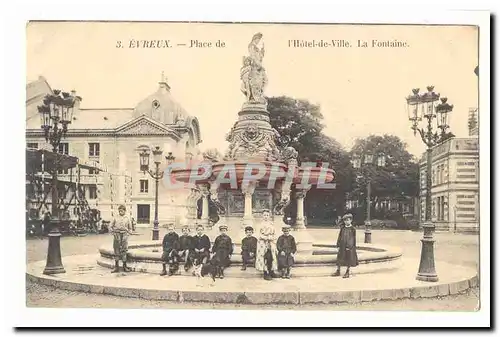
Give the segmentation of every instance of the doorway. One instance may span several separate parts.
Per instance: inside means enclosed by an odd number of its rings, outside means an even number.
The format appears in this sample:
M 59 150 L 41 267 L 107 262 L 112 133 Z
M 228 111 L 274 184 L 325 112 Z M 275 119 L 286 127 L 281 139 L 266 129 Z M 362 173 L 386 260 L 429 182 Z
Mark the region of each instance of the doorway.
M 149 224 L 150 222 L 150 205 L 148 204 L 138 204 L 137 207 L 137 223 L 140 224 Z

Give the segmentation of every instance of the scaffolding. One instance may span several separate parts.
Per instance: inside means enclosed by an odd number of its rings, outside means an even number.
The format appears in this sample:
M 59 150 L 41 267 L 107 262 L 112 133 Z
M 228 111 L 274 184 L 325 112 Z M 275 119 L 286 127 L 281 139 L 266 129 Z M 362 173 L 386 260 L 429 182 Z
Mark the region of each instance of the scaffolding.
M 49 172 L 53 172 L 55 164 L 58 171 L 57 180 L 58 198 L 57 202 L 58 208 L 58 217 L 61 221 L 60 232 L 75 235 L 83 235 L 87 233 L 98 233 L 106 231 L 106 225 L 109 221 L 104 220 L 101 215 L 101 211 L 106 209 L 106 205 L 103 205 L 102 193 L 106 186 L 105 181 L 109 178 L 110 192 L 110 212 L 104 212 L 113 217 L 114 201 L 116 193 L 113 183 L 117 178 L 124 175 L 110 173 L 104 166 L 94 161 L 88 162 L 81 162 L 77 157 L 51 152 L 46 150 L 26 149 L 26 219 L 28 235 L 41 235 L 46 234 L 47 229 L 43 226 L 45 218 L 50 214 L 52 207 L 52 191 L 53 187 L 52 176 Z M 131 177 L 125 174 L 125 193 L 127 206 L 131 211 L 132 194 Z M 86 174 L 81 172 L 86 170 Z

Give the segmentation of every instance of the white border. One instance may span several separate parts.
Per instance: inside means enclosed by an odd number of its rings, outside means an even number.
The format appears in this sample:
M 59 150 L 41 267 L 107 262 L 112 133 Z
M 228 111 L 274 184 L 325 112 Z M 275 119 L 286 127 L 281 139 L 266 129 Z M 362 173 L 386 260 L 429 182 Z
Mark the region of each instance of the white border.
M 6 205 L 4 213 L 4 276 L 10 281 L 3 286 L 9 297 L 8 323 L 13 326 L 108 326 L 117 322 L 122 326 L 168 327 L 173 322 L 187 327 L 224 325 L 230 327 L 259 325 L 264 326 L 356 327 L 367 326 L 395 327 L 400 326 L 450 326 L 461 327 L 489 325 L 489 304 L 485 299 L 490 298 L 489 277 L 490 200 L 489 179 L 489 72 L 489 14 L 484 12 L 447 12 L 439 11 L 447 7 L 428 1 L 412 2 L 396 11 L 397 7 L 370 3 L 361 5 L 352 3 L 351 11 L 316 5 L 309 1 L 300 6 L 290 1 L 279 4 L 257 1 L 247 4 L 248 11 L 234 1 L 221 3 L 204 2 L 194 5 L 185 1 L 174 5 L 163 1 L 141 1 L 139 5 L 132 6 L 130 1 L 87 1 L 85 5 L 72 5 L 67 2 L 46 1 L 42 3 L 23 1 L 23 5 L 14 2 L 3 21 L 6 40 L 3 44 L 6 68 L 4 94 L 4 143 L 7 150 L 2 175 L 8 196 L 3 196 L 2 205 Z M 89 20 L 208 21 L 323 22 L 461 24 L 475 24 L 480 26 L 480 62 L 481 164 L 481 295 L 483 299 L 481 311 L 477 313 L 401 312 L 299 311 L 252 311 L 230 310 L 219 311 L 209 310 L 196 313 L 196 324 L 193 320 L 193 312 L 182 311 L 147 310 L 25 309 L 25 248 L 23 214 L 24 191 L 21 184 L 24 180 L 24 166 L 16 164 L 24 162 L 24 141 L 20 134 L 24 135 L 25 67 L 25 27 L 27 19 L 48 20 Z M 455 0 L 455 8 L 472 8 Z

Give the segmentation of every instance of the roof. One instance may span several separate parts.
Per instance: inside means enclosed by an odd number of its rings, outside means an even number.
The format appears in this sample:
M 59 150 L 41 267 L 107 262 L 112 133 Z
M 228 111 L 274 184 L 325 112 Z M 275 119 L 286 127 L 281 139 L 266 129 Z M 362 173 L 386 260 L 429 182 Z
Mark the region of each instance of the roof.
M 121 108 L 115 109 L 83 109 L 75 110 L 73 116 L 70 126 L 71 129 L 113 129 L 133 119 L 133 109 Z M 26 129 L 40 129 L 40 120 L 38 117 L 29 119 L 26 122 Z
M 133 109 L 129 108 L 118 108 L 114 109 L 81 109 L 76 113 L 74 115 L 71 124 L 71 129 L 88 129 L 92 128 L 101 129 L 113 129 L 124 124 L 133 119 Z
M 158 90 L 139 102 L 134 109 L 134 118 L 143 115 L 147 116 L 155 120 L 165 124 L 176 124 L 179 119 L 186 120 L 188 115 L 185 109 L 175 100 L 170 92 L 170 88 L 166 82 L 160 82 Z
M 43 98 L 48 94 L 52 93 L 52 90 L 46 79 L 42 75 L 35 81 L 31 82 L 26 85 L 26 121 L 34 119 L 39 123 L 38 112 L 37 106 L 42 104 Z
M 138 103 L 135 108 L 103 108 L 81 109 L 79 103 L 75 106 L 71 123 L 69 127 L 72 131 L 83 130 L 102 130 L 106 132 L 113 131 L 135 120 L 139 120 L 143 115 L 160 124 L 173 127 L 168 127 L 169 131 L 179 129 L 188 128 L 192 131 L 195 144 L 199 144 L 201 140 L 200 126 L 197 118 L 188 115 L 185 109 L 175 100 L 170 92 L 170 87 L 163 79 L 159 84 L 159 88 L 154 92 Z M 27 112 L 26 125 L 26 129 L 31 131 L 40 129 L 41 124 L 37 107 L 42 104 L 44 96 L 52 91 L 45 78 L 41 77 L 36 81 L 32 82 L 27 85 L 27 101 L 26 106 Z
M 453 137 L 433 147 L 432 152 L 433 157 L 434 157 L 447 153 L 451 154 L 456 153 L 466 153 L 475 154 L 479 155 L 479 142 L 478 138 L 473 137 L 467 138 L 459 138 Z M 427 157 L 425 151 L 419 160 L 419 164 L 422 165 L 426 162 Z

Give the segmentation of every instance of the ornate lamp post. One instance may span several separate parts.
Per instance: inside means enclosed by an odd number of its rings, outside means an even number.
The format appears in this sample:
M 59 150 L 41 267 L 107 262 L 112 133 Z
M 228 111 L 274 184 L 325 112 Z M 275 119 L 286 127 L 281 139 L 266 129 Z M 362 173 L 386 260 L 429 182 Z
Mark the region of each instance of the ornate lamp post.
M 159 240 L 159 231 L 158 208 L 158 192 L 159 182 L 163 177 L 163 172 L 161 172 L 159 167 L 161 163 L 162 159 L 162 151 L 158 145 L 152 150 L 153 155 L 153 159 L 155 164 L 155 170 L 148 169 L 149 165 L 149 152 L 145 149 L 140 155 L 140 159 L 141 169 L 145 174 L 146 170 L 155 181 L 155 203 L 154 224 L 152 232 L 152 240 Z
M 372 243 L 371 236 L 371 178 L 369 174 L 367 176 L 366 188 L 367 194 L 366 198 L 367 210 L 365 225 L 364 239 L 364 243 Z M 365 153 L 363 158 L 356 156 L 352 159 L 352 164 L 355 169 L 360 169 L 364 166 L 366 167 L 374 165 L 374 155 L 370 152 Z M 377 157 L 377 161 L 375 165 L 380 167 L 385 165 L 385 155 L 379 154 Z
M 452 111 L 453 105 L 448 104 L 445 97 L 441 98 L 441 104 L 436 103 L 440 100 L 440 94 L 434 93 L 434 86 L 427 86 L 427 93 L 419 94 L 419 89 L 413 89 L 412 94 L 406 97 L 408 117 L 412 124 L 411 128 L 416 136 L 417 130 L 422 140 L 427 147 L 426 154 L 426 189 L 425 212 L 425 219 L 422 226 L 424 231 L 419 269 L 416 279 L 422 281 L 435 282 L 439 280 L 435 269 L 434 252 L 434 242 L 433 233 L 436 227 L 432 222 L 431 214 L 432 210 L 431 199 L 432 178 L 431 174 L 432 166 L 432 148 L 443 140 L 446 135 L 446 131 L 449 127 L 447 119 L 448 113 Z M 436 127 L 442 131 L 439 134 L 434 128 L 434 119 L 436 119 Z M 425 119 L 423 128 L 419 128 L 419 123 Z
M 38 109 L 41 120 L 41 127 L 44 132 L 45 139 L 52 147 L 53 153 L 57 153 L 61 140 L 67 133 L 68 126 L 71 122 L 75 101 L 75 97 L 66 92 L 62 92 L 59 90 L 54 90 L 52 94 L 45 96 L 43 103 Z M 62 263 L 60 245 L 60 240 L 61 234 L 59 228 L 58 201 L 57 176 L 59 161 L 56 154 L 51 169 L 52 178 L 51 217 L 50 222 L 51 228 L 48 235 L 49 241 L 46 266 L 43 273 L 46 274 L 53 274 L 66 273 Z

